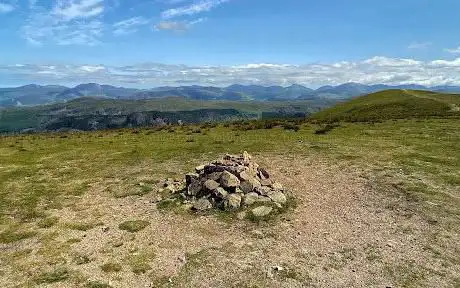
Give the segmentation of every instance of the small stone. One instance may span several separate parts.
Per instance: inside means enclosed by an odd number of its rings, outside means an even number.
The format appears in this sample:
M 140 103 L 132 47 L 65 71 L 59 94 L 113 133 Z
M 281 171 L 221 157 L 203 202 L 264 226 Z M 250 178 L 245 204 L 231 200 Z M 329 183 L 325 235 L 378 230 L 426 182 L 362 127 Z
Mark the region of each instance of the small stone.
M 186 179 L 186 184 L 189 185 L 193 182 L 191 181 L 195 181 L 199 179 L 199 175 L 196 173 L 188 173 L 188 175 L 187 173 L 185 177 Z
M 252 157 L 251 156 L 247 151 L 244 151 L 242 155 L 243 157 L 243 162 L 248 163 L 249 163 Z
M 260 187 L 262 187 L 261 186 L 260 182 L 256 179 L 252 177 L 249 180 L 241 182 L 240 186 L 244 193 L 249 193 L 255 190 L 255 188 Z
M 266 196 L 272 191 L 271 188 L 270 188 L 266 186 L 260 186 L 262 187 L 257 187 L 255 188 L 255 192 L 259 194 L 259 195 Z
M 270 178 L 270 176 L 268 172 L 263 168 L 259 168 L 257 169 L 258 171 L 259 177 L 262 179 L 266 179 Z
M 224 206 L 226 209 L 231 210 L 235 210 L 239 208 L 240 208 L 242 199 L 241 195 L 237 194 L 229 194 L 226 199 Z
M 261 179 L 260 182 L 262 186 L 271 186 L 272 184 L 272 183 L 271 179 L 267 178 L 263 179 Z
M 268 215 L 272 212 L 273 208 L 272 207 L 264 206 L 260 206 L 251 210 L 252 214 L 256 217 L 263 217 Z
M 204 187 L 207 189 L 205 190 L 212 191 L 216 189 L 220 186 L 217 182 L 211 179 L 207 180 L 204 184 Z
M 285 204 L 287 201 L 287 199 L 283 192 L 277 191 L 272 191 L 267 194 L 267 195 L 273 202 L 281 204 Z
M 212 208 L 212 205 L 210 201 L 206 198 L 202 198 L 193 204 L 193 209 L 199 211 L 204 211 Z
M 282 185 L 280 184 L 281 183 L 275 182 L 270 186 L 274 189 L 277 190 L 282 191 L 284 190 Z
M 205 169 L 205 165 L 199 165 L 201 166 L 197 166 L 195 169 L 196 173 L 200 174 Z
M 234 175 L 227 171 L 224 171 L 221 176 L 220 181 L 221 184 L 224 188 L 237 187 L 240 185 L 240 180 Z
M 196 196 L 202 189 L 202 183 L 201 185 L 200 181 L 192 181 L 192 182 L 187 188 L 187 194 L 191 196 Z
M 273 265 L 272 270 L 279 272 L 284 270 L 284 268 L 280 266 L 274 266 Z
M 251 180 L 249 179 L 253 177 L 248 173 L 249 172 L 245 170 L 239 173 L 239 177 L 242 181 L 246 181 Z
M 258 196 L 257 202 L 272 202 L 272 201 L 269 197 L 265 196 Z
M 107 232 L 111 229 L 108 227 L 104 227 L 103 226 L 102 231 L 106 233 Z
M 252 205 L 258 201 L 258 197 L 259 197 L 257 193 L 252 192 L 247 194 L 246 194 L 243 199 L 243 202 L 245 206 L 249 206 Z
M 174 194 L 176 191 L 175 187 L 172 185 L 170 185 L 168 186 L 163 189 L 163 193 L 165 193 Z
M 215 188 L 214 194 L 217 198 L 221 199 L 225 199 L 227 197 L 228 193 L 224 188 L 220 187 L 219 186 L 216 190 Z

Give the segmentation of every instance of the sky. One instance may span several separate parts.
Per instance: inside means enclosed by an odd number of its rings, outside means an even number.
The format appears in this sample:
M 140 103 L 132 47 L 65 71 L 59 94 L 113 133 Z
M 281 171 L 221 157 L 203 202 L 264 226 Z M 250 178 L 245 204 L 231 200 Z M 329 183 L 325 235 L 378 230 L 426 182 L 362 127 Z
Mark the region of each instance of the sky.
M 17 86 L 32 83 L 70 85 L 91 82 L 121 86 L 144 88 L 167 85 L 174 86 L 197 84 L 201 85 L 224 86 L 234 84 L 284 85 L 298 84 L 314 87 L 352 82 L 367 84 L 389 84 L 460 85 L 460 1 L 456 0 L 241 0 L 0 0 L 0 87 Z

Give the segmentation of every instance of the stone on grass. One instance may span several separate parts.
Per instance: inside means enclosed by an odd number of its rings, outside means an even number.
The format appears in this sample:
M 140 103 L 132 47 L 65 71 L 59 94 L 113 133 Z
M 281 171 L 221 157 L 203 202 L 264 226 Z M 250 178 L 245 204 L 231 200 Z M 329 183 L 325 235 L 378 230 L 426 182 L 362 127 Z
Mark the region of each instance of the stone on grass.
M 274 189 L 277 190 L 282 191 L 284 190 L 282 185 L 280 184 L 281 183 L 275 182 L 270 186 Z
M 264 206 L 260 206 L 251 210 L 252 214 L 256 217 L 263 217 L 268 215 L 272 212 L 273 208 L 272 207 Z
M 285 204 L 287 201 L 287 199 L 285 195 L 280 191 L 272 191 L 267 194 L 267 195 L 273 202 L 281 204 Z
M 213 207 L 210 201 L 206 198 L 202 198 L 195 202 L 192 209 L 199 211 L 203 211 L 211 209 Z
M 235 210 L 241 207 L 241 203 L 242 199 L 241 195 L 237 194 L 229 194 L 226 199 L 224 205 L 226 209 L 231 210 Z
M 186 184 L 189 185 L 193 182 L 191 181 L 195 181 L 199 179 L 199 174 L 195 173 L 189 173 L 185 175 L 186 179 Z
M 247 194 L 246 194 L 243 199 L 243 202 L 245 206 L 249 206 L 254 204 L 254 203 L 258 202 L 258 197 L 259 197 L 257 193 L 252 192 Z

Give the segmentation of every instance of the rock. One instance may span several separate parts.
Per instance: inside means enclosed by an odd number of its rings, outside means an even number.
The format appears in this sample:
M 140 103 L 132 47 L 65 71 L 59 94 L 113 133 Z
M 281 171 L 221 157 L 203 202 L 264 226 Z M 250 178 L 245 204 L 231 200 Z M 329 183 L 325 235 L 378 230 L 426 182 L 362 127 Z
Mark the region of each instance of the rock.
M 262 187 L 261 186 L 260 182 L 256 179 L 252 177 L 246 181 L 243 181 L 240 186 L 244 193 L 249 193 L 255 190 L 255 188 L 260 187 Z
M 285 204 L 287 202 L 287 198 L 286 198 L 285 194 L 280 191 L 272 191 L 267 194 L 267 195 L 273 202 L 281 204 Z
M 175 187 L 173 185 L 169 185 L 163 189 L 163 193 L 172 194 L 174 194 L 176 191 Z
M 223 172 L 225 171 L 225 167 L 223 166 L 218 166 L 213 164 L 209 164 L 204 167 L 204 174 L 208 175 L 215 172 Z
M 205 165 L 199 165 L 201 166 L 197 166 L 195 169 L 196 173 L 200 174 L 205 169 Z
M 226 199 L 224 206 L 226 209 L 231 210 L 235 210 L 239 208 L 240 208 L 242 199 L 241 195 L 237 194 L 229 194 Z
M 196 173 L 188 173 L 188 175 L 187 173 L 185 177 L 186 179 L 186 184 L 189 185 L 194 181 L 199 179 L 199 175 Z
M 271 179 L 267 178 L 263 179 L 261 179 L 260 182 L 262 186 L 271 186 L 272 184 L 272 183 Z
M 272 207 L 264 206 L 260 206 L 251 210 L 252 214 L 256 217 L 263 217 L 268 215 L 272 212 L 273 208 Z
M 271 188 L 270 188 L 266 186 L 260 186 L 262 187 L 257 187 L 255 188 L 255 192 L 259 194 L 259 195 L 266 196 L 272 191 Z
M 200 181 L 192 181 L 192 182 L 187 188 L 187 194 L 191 196 L 197 196 L 195 195 L 199 194 L 203 187 Z
M 257 171 L 258 169 L 258 174 L 261 179 L 266 179 L 270 178 L 270 176 L 268 172 L 263 168 L 258 168 Z
M 269 197 L 265 196 L 258 196 L 258 198 L 257 202 L 272 202 L 272 201 Z
M 252 192 L 247 194 L 243 197 L 243 203 L 245 206 L 249 206 L 252 205 L 257 202 L 259 197 L 257 193 Z
M 193 204 L 193 209 L 199 211 L 204 211 L 212 208 L 212 205 L 210 201 L 206 198 L 202 198 Z
M 211 179 L 207 180 L 204 184 L 204 189 L 205 187 L 208 191 L 212 191 L 216 189 L 220 186 L 217 182 Z
M 227 171 L 224 171 L 221 176 L 220 181 L 221 184 L 224 188 L 237 187 L 240 185 L 240 180 L 234 175 Z
M 228 193 L 224 188 L 220 187 L 219 186 L 216 190 L 215 188 L 214 194 L 217 198 L 221 199 L 225 199 L 227 197 Z
M 208 175 L 207 174 L 207 178 L 215 181 L 219 181 L 220 177 L 221 179 L 222 173 L 223 172 L 215 172 L 213 173 L 212 173 Z
M 242 155 L 243 161 L 245 163 L 249 163 L 252 157 L 250 155 L 247 151 L 244 151 Z
M 252 177 L 249 173 L 249 172 L 245 170 L 239 173 L 239 179 L 241 179 L 243 181 L 249 181 Z
M 282 191 L 284 190 L 282 185 L 280 184 L 281 183 L 275 182 L 270 186 L 274 189 L 277 190 Z

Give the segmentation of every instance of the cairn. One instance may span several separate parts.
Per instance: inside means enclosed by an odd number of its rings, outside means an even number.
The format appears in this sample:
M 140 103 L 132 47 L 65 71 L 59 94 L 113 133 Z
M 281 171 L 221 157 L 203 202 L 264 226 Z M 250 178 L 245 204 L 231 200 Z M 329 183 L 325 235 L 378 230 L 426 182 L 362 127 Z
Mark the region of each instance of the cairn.
M 269 214 L 274 209 L 281 208 L 286 204 L 287 200 L 283 187 L 280 183 L 274 181 L 268 172 L 253 161 L 251 156 L 246 151 L 241 155 L 236 156 L 227 154 L 220 160 L 215 161 L 209 164 L 196 167 L 195 172 L 186 174 L 185 185 L 185 189 L 178 192 L 191 204 L 193 210 L 203 211 L 215 208 L 227 211 L 237 210 L 241 208 L 251 207 L 253 215 L 260 216 L 264 216 Z

